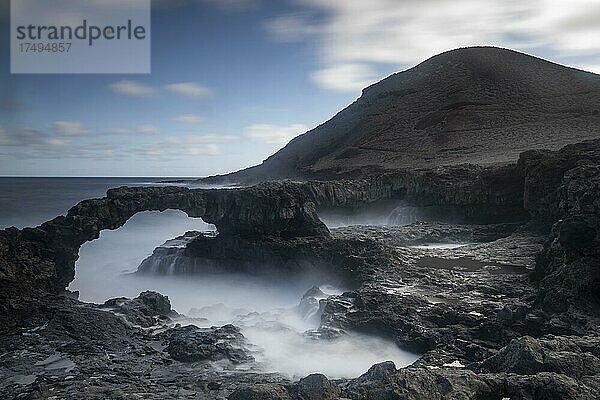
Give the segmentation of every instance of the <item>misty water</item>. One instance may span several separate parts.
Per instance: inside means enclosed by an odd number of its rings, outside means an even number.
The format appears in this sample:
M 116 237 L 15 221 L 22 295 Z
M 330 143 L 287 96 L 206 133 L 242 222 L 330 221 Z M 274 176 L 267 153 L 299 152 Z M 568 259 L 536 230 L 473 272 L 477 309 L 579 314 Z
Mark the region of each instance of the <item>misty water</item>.
M 169 210 L 161 213 L 149 212 L 137 214 L 122 227 L 113 231 L 102 231 L 99 239 L 82 245 L 76 268 L 76 277 L 68 289 L 78 290 L 82 301 L 101 303 L 110 298 L 123 296 L 132 298 L 146 290 L 154 290 L 169 296 L 174 310 L 196 319 L 179 321 L 183 324 L 193 323 L 202 327 L 232 323 L 242 328 L 244 334 L 253 346 L 260 370 L 281 372 L 293 377 L 300 377 L 315 372 L 326 373 L 330 378 L 358 376 L 376 362 L 391 360 L 399 367 L 412 363 L 418 356 L 402 351 L 391 341 L 351 333 L 340 340 L 314 340 L 304 333 L 318 327 L 319 320 L 317 310 L 309 317 L 299 311 L 297 306 L 305 292 L 316 284 L 327 294 L 339 294 L 344 288 L 327 286 L 327 282 L 306 280 L 278 281 L 253 276 L 228 274 L 189 277 L 133 275 L 142 260 L 149 256 L 157 246 L 190 230 L 210 230 L 215 228 L 199 219 L 188 218 L 183 212 Z M 79 201 L 89 198 L 102 197 L 110 187 L 160 185 L 161 178 L 0 178 L 0 229 L 13 225 L 18 227 L 35 226 L 64 213 Z M 388 214 L 368 215 L 359 222 L 382 224 L 408 222 L 413 219 L 411 210 L 406 218 Z M 353 220 L 343 217 L 339 225 L 352 224 Z
M 297 279 L 292 281 L 272 280 L 268 278 L 238 274 L 225 274 L 186 276 L 153 276 L 133 274 L 142 260 L 151 254 L 154 248 L 168 240 L 190 230 L 215 230 L 200 219 L 188 218 L 183 212 L 168 210 L 164 212 L 146 212 L 135 215 L 122 227 L 114 231 L 102 231 L 100 238 L 82 246 L 76 268 L 76 277 L 68 289 L 80 291 L 80 300 L 98 303 L 117 296 L 136 297 L 141 291 L 154 290 L 168 296 L 174 309 L 190 318 L 177 321 L 183 324 L 194 324 L 201 327 L 220 326 L 229 323 L 237 324 L 252 345 L 258 368 L 263 371 L 278 372 L 297 378 L 316 372 L 324 373 L 331 378 L 354 377 L 364 373 L 372 364 L 391 359 L 398 366 L 405 366 L 416 360 L 417 356 L 399 349 L 393 342 L 374 337 L 353 333 L 336 340 L 319 340 L 306 333 L 319 327 L 318 309 L 301 312 L 298 306 L 303 295 L 315 284 L 327 295 L 341 294 L 344 288 L 334 287 L 325 282 Z

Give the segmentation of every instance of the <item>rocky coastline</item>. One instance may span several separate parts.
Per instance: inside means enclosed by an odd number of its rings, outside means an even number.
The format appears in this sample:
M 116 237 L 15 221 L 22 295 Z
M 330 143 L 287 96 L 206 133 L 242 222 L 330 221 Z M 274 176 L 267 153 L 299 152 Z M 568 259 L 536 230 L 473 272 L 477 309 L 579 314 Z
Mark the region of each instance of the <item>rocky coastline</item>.
M 232 189 L 190 189 L 179 187 L 111 189 L 105 198 L 83 201 L 63 215 L 34 228 L 0 230 L 0 394 L 7 399 L 59 398 L 315 399 L 600 399 L 600 139 L 571 145 L 556 151 L 526 151 L 515 164 L 482 167 L 463 165 L 391 173 L 369 179 L 314 181 L 279 181 Z M 101 305 L 80 302 L 66 287 L 73 278 L 80 245 L 97 238 L 103 229 L 117 229 L 138 211 L 176 209 L 215 225 L 218 233 L 187 232 L 183 247 L 160 248 L 138 268 L 140 274 L 202 274 L 236 266 L 236 270 L 254 274 L 318 274 L 343 282 L 346 292 L 314 300 L 319 307 L 320 328 L 308 333 L 317 340 L 333 340 L 350 332 L 361 332 L 393 340 L 399 347 L 421 355 L 411 366 L 400 368 L 390 362 L 375 365 L 359 377 L 335 380 L 316 373 L 298 380 L 276 373 L 256 372 L 251 344 L 234 325 L 205 328 L 177 325 L 186 317 L 174 311 L 165 295 L 146 291 L 134 299 L 112 299 Z M 392 199 L 416 207 L 462 211 L 450 221 L 423 221 L 404 226 L 357 226 L 326 228 L 318 213 L 333 209 L 358 211 Z M 457 244 L 456 248 L 427 246 L 432 243 Z

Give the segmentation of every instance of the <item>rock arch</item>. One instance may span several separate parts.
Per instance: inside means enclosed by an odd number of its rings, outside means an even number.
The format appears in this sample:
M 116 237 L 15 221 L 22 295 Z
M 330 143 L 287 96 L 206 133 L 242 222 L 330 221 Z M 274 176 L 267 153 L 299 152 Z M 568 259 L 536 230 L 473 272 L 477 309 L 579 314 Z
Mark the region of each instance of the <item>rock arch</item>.
M 192 189 L 181 187 L 125 187 L 109 190 L 105 198 L 85 200 L 70 209 L 66 215 L 57 217 L 34 228 L 10 228 L 0 231 L 0 282 L 5 289 L 26 290 L 33 294 L 60 293 L 73 280 L 80 247 L 85 243 L 98 238 L 102 230 L 120 228 L 135 214 L 145 211 L 163 211 L 169 209 L 181 210 L 191 217 L 199 218 L 216 226 L 220 235 L 244 238 L 258 236 L 292 237 L 307 236 L 329 236 L 329 231 L 317 216 L 315 206 L 310 197 L 302 187 L 291 182 L 278 183 L 268 183 L 246 188 L 226 189 Z

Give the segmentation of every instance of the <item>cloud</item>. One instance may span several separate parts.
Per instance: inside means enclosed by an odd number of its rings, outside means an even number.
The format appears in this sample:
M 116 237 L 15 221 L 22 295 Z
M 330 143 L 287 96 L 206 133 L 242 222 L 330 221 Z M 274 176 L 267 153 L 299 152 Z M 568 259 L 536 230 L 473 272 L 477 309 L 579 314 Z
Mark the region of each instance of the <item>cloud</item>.
M 23 127 L 25 128 L 8 129 L 0 128 L 0 146 L 31 146 L 44 143 L 47 139 L 41 131 L 31 128 Z
M 109 84 L 109 87 L 113 92 L 130 96 L 139 97 L 150 97 L 159 91 L 155 88 L 137 81 L 123 80 Z M 178 83 L 172 83 L 164 85 L 164 89 L 174 93 L 193 98 L 206 97 L 211 95 L 212 91 L 206 87 L 194 82 L 180 82 Z
M 590 64 L 580 65 L 579 68 L 585 71 L 592 72 L 596 74 L 600 74 L 600 63 L 596 63 L 594 64 Z
M 155 90 L 151 87 L 136 81 L 124 80 L 110 84 L 109 88 L 116 93 L 132 96 L 139 97 L 148 97 L 154 94 Z
M 310 13 L 304 12 L 302 13 L 295 13 L 283 15 L 267 20 L 264 25 L 267 30 L 280 42 L 289 43 L 298 42 L 307 39 L 308 37 L 319 33 L 319 27 L 314 25 L 311 21 L 311 17 Z
M 175 93 L 190 97 L 206 97 L 210 95 L 211 91 L 207 88 L 199 84 L 191 82 L 183 82 L 179 83 L 174 83 L 165 85 L 165 89 Z
M 114 140 L 103 142 L 99 134 L 93 135 L 78 122 L 74 121 L 56 121 L 52 130 L 47 132 L 29 127 L 19 127 L 7 129 L 0 127 L 0 150 L 3 154 L 18 158 L 61 159 L 69 158 L 88 159 L 122 159 L 129 155 L 125 150 L 125 143 L 119 143 Z M 150 131 L 149 127 L 141 127 L 130 130 L 139 132 Z M 88 138 L 96 138 L 95 142 L 90 142 Z M 85 137 L 85 141 L 80 140 Z
M 186 156 L 217 156 L 223 154 L 219 144 L 232 142 L 239 139 L 235 136 L 219 135 L 211 134 L 208 135 L 171 136 L 159 141 L 153 143 L 147 144 L 136 150 L 138 154 L 146 156 L 159 157 Z
M 114 134 L 121 134 L 125 135 L 132 134 L 155 134 L 159 132 L 158 128 L 152 125 L 142 125 L 132 128 L 112 128 L 106 131 L 107 133 Z
M 285 145 L 293 138 L 307 131 L 308 129 L 304 124 L 294 124 L 286 126 L 282 126 L 267 124 L 255 124 L 248 126 L 245 130 L 245 136 L 255 142 L 278 145 Z
M 39 157 L 57 157 L 69 150 L 72 145 L 72 141 L 62 138 L 50 136 L 39 130 L 28 127 L 20 127 L 8 129 L 0 128 L 0 147 L 6 147 L 11 148 L 10 155 L 16 157 L 21 157 L 25 154 L 34 154 Z
M 585 66 L 600 53 L 600 5 L 597 0 L 573 0 L 567 4 L 553 0 L 530 0 L 526 2 L 514 0 L 368 0 L 295 0 L 304 9 L 299 13 L 282 15 L 267 22 L 266 27 L 275 39 L 282 41 L 313 41 L 316 52 L 318 69 L 312 73 L 313 81 L 325 88 L 348 91 L 354 91 L 371 79 L 370 71 L 384 70 L 393 71 L 412 66 L 436 54 L 455 48 L 476 45 L 492 45 L 511 48 L 569 62 L 576 58 L 575 66 Z
M 191 124 L 199 124 L 204 122 L 205 118 L 201 116 L 193 114 L 185 114 L 177 116 L 172 119 L 177 122 L 181 122 Z
M 342 91 L 359 91 L 369 85 L 377 81 L 377 75 L 369 65 L 361 64 L 340 64 L 319 70 L 313 73 L 311 77 L 313 81 L 317 83 L 320 87 Z
M 89 136 L 94 134 L 94 131 L 84 128 L 83 124 L 77 121 L 56 121 L 53 123 L 53 127 L 56 133 L 60 136 Z
M 90 129 L 85 128 L 81 122 L 75 121 L 55 121 L 53 124 L 54 131 L 58 136 L 75 137 L 88 136 L 106 134 L 131 135 L 142 134 L 146 135 L 159 133 L 159 129 L 153 125 L 147 124 L 141 125 L 134 127 L 118 127 L 110 128 L 101 132 L 97 132 Z

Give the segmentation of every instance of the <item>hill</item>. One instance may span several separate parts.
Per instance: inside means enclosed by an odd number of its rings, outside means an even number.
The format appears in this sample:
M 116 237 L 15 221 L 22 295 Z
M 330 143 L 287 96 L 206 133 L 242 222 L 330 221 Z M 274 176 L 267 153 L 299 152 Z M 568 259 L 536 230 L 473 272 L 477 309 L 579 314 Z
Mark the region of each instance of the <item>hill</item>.
M 483 165 L 515 162 L 520 152 L 534 148 L 555 150 L 567 144 L 600 137 L 600 75 L 570 68 L 518 52 L 494 47 L 473 47 L 454 50 L 437 55 L 410 69 L 392 75 L 365 89 L 357 100 L 328 121 L 296 138 L 260 165 L 230 174 L 204 179 L 213 182 L 250 182 L 286 178 L 304 179 L 317 178 L 327 179 L 361 177 L 392 171 L 419 169 L 468 163 Z

